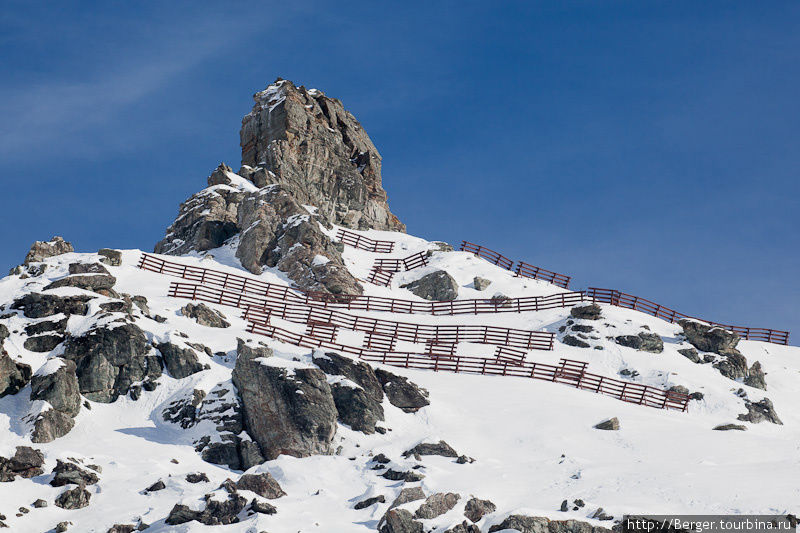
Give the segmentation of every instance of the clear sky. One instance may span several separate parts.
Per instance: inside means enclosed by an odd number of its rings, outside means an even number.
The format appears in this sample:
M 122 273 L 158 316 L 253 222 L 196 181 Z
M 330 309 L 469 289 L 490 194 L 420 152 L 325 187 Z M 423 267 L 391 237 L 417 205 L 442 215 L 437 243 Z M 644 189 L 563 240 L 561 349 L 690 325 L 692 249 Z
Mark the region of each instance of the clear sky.
M 800 3 L 714 1 L 592 2 L 301 2 L 102 2 L 60 3 L 5 1 L 0 16 L 0 238 L 0 266 L 5 270 L 22 261 L 30 243 L 59 233 L 83 252 L 105 247 L 152 249 L 176 214 L 179 203 L 201 188 L 219 161 L 238 169 L 240 119 L 252 106 L 251 95 L 280 76 L 340 99 L 362 123 L 383 155 L 383 176 L 391 206 L 412 233 L 431 239 L 477 241 L 510 257 L 574 276 L 574 287 L 614 287 L 711 320 L 795 331 L 791 343 L 800 342 L 800 187 L 797 176 L 800 165 Z

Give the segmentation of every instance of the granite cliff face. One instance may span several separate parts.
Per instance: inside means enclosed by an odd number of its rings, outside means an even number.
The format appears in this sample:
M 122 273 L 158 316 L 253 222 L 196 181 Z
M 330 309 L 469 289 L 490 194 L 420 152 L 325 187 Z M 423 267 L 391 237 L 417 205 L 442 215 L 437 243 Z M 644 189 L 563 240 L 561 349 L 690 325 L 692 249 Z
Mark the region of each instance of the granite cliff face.
M 270 183 L 281 183 L 300 203 L 318 206 L 320 215 L 335 224 L 358 229 L 375 229 L 405 232 L 405 227 L 389 209 L 381 178 L 381 156 L 367 134 L 353 115 L 347 111 L 339 100 L 328 97 L 319 90 L 296 87 L 291 81 L 279 79 L 265 90 L 254 95 L 255 104 L 251 112 L 243 118 L 241 131 L 242 167 L 240 174 L 260 187 Z
M 256 102 L 253 111 L 244 118 L 241 132 L 242 167 L 238 174 L 222 163 L 208 178 L 208 187 L 195 194 L 181 205 L 179 215 L 155 248 L 156 253 L 179 255 L 194 251 L 204 252 L 227 244 L 235 248 L 235 254 L 245 268 L 258 275 L 264 267 L 275 267 L 284 272 L 301 288 L 339 294 L 362 294 L 362 287 L 344 266 L 339 245 L 333 243 L 326 232 L 335 224 L 353 228 L 404 231 L 406 227 L 390 212 L 381 183 L 381 157 L 358 121 L 335 99 L 329 98 L 319 91 L 297 87 L 289 81 L 279 80 L 254 96 Z

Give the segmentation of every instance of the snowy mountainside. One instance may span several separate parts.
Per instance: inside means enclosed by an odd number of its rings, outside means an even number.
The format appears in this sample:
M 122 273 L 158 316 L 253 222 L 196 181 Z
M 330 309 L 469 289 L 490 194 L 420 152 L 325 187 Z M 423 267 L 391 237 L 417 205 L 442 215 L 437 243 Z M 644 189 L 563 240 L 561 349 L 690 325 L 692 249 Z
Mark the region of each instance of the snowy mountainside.
M 549 364 L 565 358 L 587 361 L 592 372 L 618 377 L 623 370 L 636 371 L 623 378 L 663 388 L 680 385 L 704 397 L 690 402 L 687 413 L 642 407 L 555 383 L 511 377 L 462 375 L 384 367 L 427 389 L 430 404 L 410 414 L 383 400 L 385 433 L 364 434 L 339 423 L 334 436 L 334 455 L 282 456 L 249 468 L 246 473 L 269 472 L 287 495 L 270 501 L 276 514 L 239 512 L 237 524 L 210 526 L 195 520 L 172 526 L 165 522 L 177 503 L 201 511 L 206 493 L 224 501 L 217 487 L 241 472 L 206 462 L 195 448 L 203 436 L 220 439 L 215 423 L 207 419 L 187 428 L 164 419 L 164 410 L 200 390 L 207 399 L 216 387 L 235 395 L 230 375 L 236 363 L 238 339 L 273 349 L 269 364 L 290 368 L 315 367 L 312 351 L 248 333 L 239 308 L 209 304 L 231 327 L 209 328 L 181 313 L 188 302 L 165 296 L 174 278 L 136 268 L 142 251 L 123 251 L 120 266 L 104 266 L 116 280 L 109 296 L 74 287 L 44 288 L 68 275 L 70 263 L 96 264 L 101 255 L 68 253 L 45 259 L 46 269 L 39 276 L 4 278 L 0 283 L 7 351 L 39 373 L 64 352 L 63 343 L 50 352 L 27 351 L 25 327 L 44 319 L 29 319 L 10 304 L 31 293 L 89 297 L 87 314 L 68 316 L 65 335 L 79 337 L 91 329 L 123 319 L 124 312 L 102 312 L 102 306 L 125 294 L 146 297 L 147 312 L 134 305 L 127 319 L 145 332 L 148 344 L 203 345 L 196 353 L 203 370 L 178 379 L 165 372 L 156 378 L 154 390 L 122 395 L 111 404 L 86 400 L 69 433 L 48 443 L 31 443 L 32 420 L 46 405 L 29 399 L 31 385 L 0 399 L 1 457 L 13 457 L 16 446 L 33 446 L 44 454 L 43 474 L 1 485 L 4 522 L 16 531 L 46 531 L 64 521 L 81 531 L 106 531 L 115 524 L 148 524 L 151 531 L 197 531 L 212 528 L 234 531 L 367 531 L 376 529 L 400 490 L 419 485 L 426 496 L 441 493 L 459 494 L 457 505 L 436 517 L 416 519 L 428 531 L 443 532 L 465 521 L 465 506 L 472 497 L 491 500 L 497 508 L 475 522 L 482 532 L 500 524 L 510 515 L 545 516 L 554 520 L 575 519 L 605 527 L 612 523 L 591 518 L 598 508 L 617 520 L 625 513 L 791 513 L 800 497 L 798 485 L 800 418 L 791 407 L 797 405 L 800 349 L 742 340 L 737 347 L 748 361 L 759 361 L 766 375 L 767 392 L 730 380 L 709 364 L 696 364 L 677 351 L 689 347 L 679 326 L 634 311 L 603 305 L 591 342 L 602 349 L 582 348 L 557 342 L 553 351 L 530 350 L 525 359 Z M 439 268 L 451 274 L 458 285 L 458 298 L 542 296 L 564 291 L 544 282 L 521 278 L 465 252 L 435 251 L 426 267 L 397 274 L 390 288 L 364 284 L 364 294 L 420 300 L 401 286 Z M 536 312 L 446 316 L 348 311 L 354 314 L 404 322 L 492 325 L 557 333 L 571 320 L 569 307 Z M 92 498 L 86 507 L 68 511 L 52 504 L 64 489 L 48 485 L 57 459 L 101 466 L 98 483 L 85 486 Z M 346 247 L 342 258 L 355 277 L 363 279 L 376 257 L 402 257 L 437 247 L 424 240 L 399 233 L 368 231 L 364 235 L 397 243 L 393 254 L 377 254 Z M 743 393 L 754 402 L 769 396 L 783 424 L 745 423 L 747 431 L 712 431 L 718 425 L 732 423 L 746 410 Z M 169 260 L 237 274 L 244 272 L 228 245 Z M 451 457 L 401 455 L 419 443 L 442 441 L 476 461 L 461 464 Z M 643 332 L 645 327 L 663 339 L 663 352 L 655 354 L 619 345 L 613 338 Z M 382 478 L 372 459 L 380 453 L 389 458 L 391 470 L 423 473 L 421 481 L 406 482 Z M 258 279 L 287 286 L 285 273 L 267 267 Z M 614 416 L 620 420 L 619 431 L 600 431 L 592 426 Z M 386 500 L 356 511 L 354 503 L 379 495 Z M 480 345 L 462 345 L 458 353 L 487 355 Z M 492 281 L 484 292 L 472 288 L 475 275 Z M 184 478 L 194 472 L 205 472 L 209 482 L 191 483 Z M 562 501 L 583 500 L 583 507 L 558 511 Z M 413 501 L 397 507 L 414 513 L 423 501 Z M 304 331 L 298 324 L 277 320 L 283 327 Z M 50 502 L 46 508 L 31 508 L 34 499 Z M 165 489 L 144 491 L 161 479 Z M 251 492 L 240 490 L 247 500 L 260 498 Z

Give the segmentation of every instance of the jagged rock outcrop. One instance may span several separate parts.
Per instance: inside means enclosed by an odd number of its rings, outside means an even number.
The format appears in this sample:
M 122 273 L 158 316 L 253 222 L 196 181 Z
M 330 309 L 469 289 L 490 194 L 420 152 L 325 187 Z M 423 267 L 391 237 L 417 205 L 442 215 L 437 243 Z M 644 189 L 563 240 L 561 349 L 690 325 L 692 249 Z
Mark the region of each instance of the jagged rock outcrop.
M 443 270 L 438 270 L 425 275 L 418 279 L 405 285 L 401 285 L 402 288 L 406 288 L 414 294 L 424 299 L 432 301 L 448 301 L 456 299 L 458 295 L 458 285 L 453 277 Z
M 43 318 L 57 314 L 74 315 L 86 315 L 88 311 L 88 307 L 87 302 L 93 298 L 87 295 L 73 296 L 57 296 L 52 294 L 30 293 L 14 301 L 11 306 L 12 309 L 19 309 L 23 310 L 23 315 L 28 318 Z
M 450 446 L 447 442 L 441 440 L 437 443 L 421 443 L 406 451 L 402 454 L 405 458 L 413 455 L 426 456 L 440 456 L 444 457 L 455 458 L 459 456 L 458 452 Z
M 71 243 L 66 241 L 60 236 L 55 236 L 49 241 L 35 241 L 25 258 L 23 264 L 28 265 L 35 262 L 40 262 L 48 258 L 67 253 L 73 252 L 74 249 Z
M 486 515 L 495 512 L 497 508 L 495 504 L 489 500 L 484 500 L 473 497 L 466 503 L 464 514 L 469 520 L 476 523 L 482 519 Z
M 50 481 L 50 485 L 54 487 L 64 486 L 69 484 L 82 485 L 89 485 L 96 484 L 99 480 L 97 474 L 89 470 L 82 468 L 73 462 L 57 459 L 57 465 L 53 470 L 54 478 Z
M 258 444 L 265 458 L 270 461 L 282 454 L 303 457 L 318 454 L 331 454 L 333 438 L 336 431 L 337 410 L 325 374 L 317 368 L 289 368 L 269 365 L 269 357 L 251 350 L 241 350 L 238 356 L 232 377 L 242 401 L 246 430 Z
M 533 517 L 522 515 L 511 515 L 499 524 L 490 527 L 489 533 L 492 533 L 509 529 L 516 530 L 522 533 L 612 533 L 611 529 L 591 525 L 587 522 L 572 520 L 550 520 L 545 517 Z
M 106 295 L 115 295 L 110 291 L 116 282 L 116 278 L 109 273 L 100 263 L 73 263 L 68 266 L 69 275 L 63 278 L 51 282 L 44 290 L 48 290 L 61 287 L 73 287 L 88 290 Z
M 251 112 L 243 118 L 240 139 L 242 150 L 242 174 L 260 188 L 273 182 L 283 185 L 301 203 L 316 206 L 323 217 L 333 223 L 357 229 L 376 229 L 405 232 L 405 227 L 389 210 L 386 193 L 382 187 L 381 168 L 381 156 L 367 134 L 352 114 L 346 111 L 339 100 L 327 97 L 321 91 L 295 86 L 291 81 L 278 79 L 265 90 L 254 94 L 255 104 Z
M 376 369 L 375 374 L 382 386 L 384 392 L 392 405 L 399 408 L 405 412 L 412 413 L 430 404 L 428 398 L 429 394 L 427 390 L 418 386 L 404 377 L 396 375 L 382 369 Z
M 128 393 L 134 383 L 155 379 L 162 374 L 162 363 L 141 329 L 132 323 L 112 323 L 91 329 L 80 337 L 69 337 L 65 343 L 63 358 L 75 361 L 80 392 L 92 401 L 111 403 L 120 396 Z
M 687 341 L 701 351 L 711 352 L 721 354 L 729 353 L 734 350 L 740 339 L 739 335 L 734 332 L 729 331 L 717 326 L 686 319 L 682 319 L 677 322 L 682 328 Z
M 774 407 L 770 399 L 765 398 L 758 402 L 752 402 L 747 400 L 745 405 L 748 411 L 747 413 L 738 415 L 737 419 L 741 421 L 747 421 L 753 423 L 758 423 L 766 421 L 779 425 L 783 425 L 783 424 L 774 409 Z
M 390 509 L 384 516 L 382 520 L 383 526 L 379 529 L 380 533 L 424 533 L 423 524 L 415 520 L 413 515 L 408 511 L 404 509 Z
M 78 380 L 76 374 L 76 364 L 71 360 L 59 358 L 55 358 L 50 360 L 38 370 L 31 380 L 31 401 L 40 400 L 48 402 L 52 408 L 39 414 L 34 422 L 34 429 L 31 437 L 33 442 L 41 443 L 50 442 L 67 434 L 74 425 L 74 417 L 80 412 L 81 402 Z
M 654 333 L 640 332 L 636 335 L 624 335 L 615 337 L 615 342 L 620 345 L 642 351 L 653 353 L 662 353 L 664 346 L 663 341 L 660 336 Z
M 14 361 L 2 347 L 2 341 L 0 341 L 0 398 L 7 395 L 17 394 L 30 380 L 31 376 L 31 367 L 23 363 Z
M 190 348 L 181 347 L 169 342 L 160 343 L 156 346 L 163 359 L 166 368 L 171 376 L 177 379 L 181 379 L 203 370 L 204 366 L 198 361 L 198 357 L 196 352 Z
M 286 494 L 275 479 L 268 473 L 261 473 L 257 474 L 245 474 L 235 483 L 238 490 L 248 490 L 253 492 L 264 498 L 271 499 L 276 499 L 286 495 Z
M 598 320 L 601 316 L 602 311 L 599 305 L 595 304 L 589 304 L 591 305 L 579 306 L 573 307 L 570 312 L 571 316 L 577 319 L 594 320 Z
M 84 487 L 80 485 L 62 492 L 56 499 L 55 505 L 64 509 L 70 510 L 79 509 L 88 506 L 90 501 L 91 495 Z
M 11 458 L 0 457 L 0 482 L 8 482 L 13 481 L 15 477 L 30 478 L 43 474 L 44 457 L 41 451 L 25 446 L 17 446 L 14 454 Z
M 455 507 L 461 497 L 457 493 L 435 493 L 427 498 L 425 502 L 416 510 L 414 516 L 423 519 L 430 519 L 435 518 L 449 511 Z

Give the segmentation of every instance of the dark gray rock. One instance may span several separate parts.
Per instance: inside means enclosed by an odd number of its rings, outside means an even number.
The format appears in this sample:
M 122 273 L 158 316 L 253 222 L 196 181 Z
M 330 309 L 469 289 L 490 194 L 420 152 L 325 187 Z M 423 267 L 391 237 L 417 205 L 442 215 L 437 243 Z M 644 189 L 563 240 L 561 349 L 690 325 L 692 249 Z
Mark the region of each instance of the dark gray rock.
M 181 379 L 198 372 L 204 370 L 204 366 L 199 362 L 197 354 L 191 348 L 183 348 L 171 343 L 167 342 L 158 344 L 157 348 L 163 359 L 166 368 L 171 376 L 177 379 Z
M 69 489 L 61 493 L 55 500 L 55 505 L 64 509 L 71 510 L 83 508 L 89 505 L 91 494 L 81 486 L 78 486 L 72 489 Z
M 30 324 L 25 327 L 25 333 L 30 336 L 38 335 L 51 332 L 62 333 L 66 330 L 68 319 L 65 318 L 57 321 L 41 321 Z
M 383 495 L 379 495 L 379 496 L 368 498 L 359 502 L 354 505 L 354 509 L 359 510 L 369 507 L 378 503 L 385 503 L 385 498 Z
M 202 472 L 194 472 L 186 475 L 186 481 L 193 484 L 200 483 L 207 483 L 210 481 L 206 474 Z
M 437 443 L 421 443 L 406 451 L 402 454 L 405 458 L 413 455 L 428 456 L 433 456 L 431 455 L 454 458 L 460 456 L 449 444 L 442 440 Z
M 109 274 L 80 274 L 78 275 L 72 275 L 56 280 L 45 287 L 44 290 L 49 290 L 61 287 L 73 287 L 91 291 L 106 295 L 110 295 L 110 291 L 116 283 L 116 278 Z
M 384 396 L 382 384 L 378 379 L 372 367 L 368 364 L 362 361 L 358 361 L 333 352 L 328 352 L 323 356 L 317 355 L 313 355 L 313 362 L 329 375 L 340 375 L 345 377 L 352 381 L 364 389 L 371 398 L 377 402 L 381 402 Z
M 589 333 L 594 331 L 594 327 L 592 325 L 574 324 L 570 326 L 570 329 L 575 332 L 585 333 Z
M 724 354 L 735 349 L 740 339 L 739 335 L 734 332 L 724 330 L 723 328 L 687 319 L 677 321 L 682 328 L 687 341 L 701 351 Z
M 50 442 L 67 434 L 74 426 L 74 419 L 65 413 L 52 409 L 43 412 L 39 414 L 34 422 L 34 428 L 31 437 L 32 442 L 37 443 L 45 443 Z
M 449 511 L 455 507 L 460 498 L 459 494 L 453 493 L 437 493 L 428 497 L 425 502 L 417 509 L 414 516 L 423 519 L 430 519 L 435 518 Z
M 40 262 L 48 258 L 75 251 L 72 244 L 66 241 L 61 236 L 55 236 L 49 241 L 38 241 L 34 242 L 26 256 L 23 264 L 27 265 L 36 262 Z
M 735 430 L 742 431 L 746 431 L 747 427 L 743 425 L 730 423 L 728 424 L 724 424 L 715 426 L 712 430 L 724 431 Z
M 477 276 L 475 276 L 473 280 L 473 286 L 476 290 L 481 291 L 485 290 L 492 283 L 491 280 Z
M 678 352 L 679 353 L 691 361 L 695 363 L 701 363 L 701 360 L 696 349 L 694 348 L 689 348 L 685 349 L 679 349 Z
M 749 371 L 746 358 L 736 350 L 734 350 L 720 354 L 725 358 L 712 366 L 718 369 L 721 374 L 726 377 L 733 380 L 738 380 L 746 377 Z
M 177 525 L 190 522 L 195 520 L 199 520 L 202 515 L 202 511 L 195 511 L 185 505 L 180 504 L 176 504 L 171 510 L 165 521 L 166 524 L 171 525 Z
M 490 527 L 489 533 L 500 531 L 507 529 L 513 529 L 525 533 L 612 533 L 611 529 L 591 525 L 587 522 L 572 520 L 550 520 L 545 517 L 533 517 L 521 515 L 511 515 L 499 524 Z
M 426 300 L 435 301 L 448 301 L 456 299 L 458 295 L 458 285 L 452 276 L 443 270 L 438 270 L 425 275 L 418 279 L 410 283 L 400 286 L 407 289 L 417 296 Z
M 250 510 L 256 513 L 263 514 L 272 515 L 277 513 L 277 508 L 269 503 L 260 501 L 253 499 L 250 504 Z
M 100 480 L 95 473 L 81 468 L 76 463 L 57 460 L 57 465 L 53 470 L 54 478 L 50 481 L 50 485 L 56 487 L 64 486 L 69 484 L 82 485 L 91 485 L 96 483 Z
M 103 274 L 108 275 L 109 273 L 107 269 L 100 263 L 72 263 L 68 265 L 68 272 L 70 275 L 85 274 Z
M 30 380 L 32 372 L 29 365 L 19 362 L 14 361 L 2 347 L 2 343 L 0 341 L 0 398 L 9 395 L 15 394 L 25 387 Z
M 145 492 L 156 492 L 162 490 L 166 488 L 166 486 L 163 480 L 158 480 L 158 481 L 154 483 L 147 488 L 146 487 Z
M 78 381 L 76 375 L 76 365 L 72 360 L 64 359 L 51 360 L 47 365 L 60 364 L 59 368 L 53 372 L 45 375 L 39 374 L 34 375 L 31 380 L 31 393 L 30 397 L 31 401 L 40 400 L 47 401 L 56 410 L 64 413 L 71 417 L 75 416 L 80 412 L 81 400 Z
M 28 350 L 39 353 L 44 353 L 49 352 L 56 348 L 65 338 L 61 335 L 37 335 L 26 339 L 23 344 L 23 347 Z
M 48 506 L 48 502 L 42 499 L 38 499 L 33 502 L 32 506 L 35 508 L 43 508 Z
M 620 425 L 619 420 L 615 417 L 601 422 L 594 426 L 595 429 L 606 430 L 620 430 Z
M 411 513 L 403 509 L 390 509 L 383 517 L 383 525 L 379 531 L 382 533 L 423 533 L 423 526 L 421 522 L 416 521 Z
M 591 304 L 589 305 L 579 306 L 573 307 L 570 311 L 570 315 L 574 318 L 578 319 L 593 320 L 597 320 L 601 318 L 601 309 L 599 305 L 595 304 Z
M 333 438 L 336 430 L 337 409 L 324 373 L 316 368 L 304 368 L 288 370 L 282 367 L 262 365 L 258 358 L 248 353 L 239 353 L 233 373 L 233 382 L 236 386 L 242 401 L 245 424 L 248 432 L 259 445 L 266 459 L 271 460 L 283 454 L 301 457 L 318 454 L 331 454 Z
M 17 446 L 14 455 L 10 458 L 0 457 L 0 482 L 8 482 L 13 481 L 15 477 L 30 478 L 43 474 L 42 467 L 44 463 L 44 456 L 40 451 L 26 446 Z
M 405 231 L 405 226 L 390 212 L 381 182 L 381 156 L 358 121 L 345 109 L 340 101 L 326 96 L 320 91 L 309 91 L 288 81 L 279 79 L 265 90 L 254 95 L 255 104 L 252 110 L 243 120 L 240 135 L 242 151 L 242 174 L 260 187 L 276 182 L 287 188 L 300 203 L 317 206 L 320 214 L 329 222 L 352 228 Z
M 404 377 L 398 376 L 382 369 L 376 369 L 375 374 L 391 404 L 408 413 L 412 413 L 430 404 L 428 397 L 428 391 L 409 381 Z
M 206 525 L 224 525 L 239 522 L 238 514 L 246 507 L 248 503 L 246 499 L 234 491 L 229 494 L 227 500 L 223 501 L 219 501 L 215 499 L 206 498 L 206 507 L 199 518 L 198 521 Z
M 248 490 L 253 492 L 264 498 L 271 499 L 276 499 L 286 495 L 286 494 L 275 479 L 268 473 L 262 473 L 258 474 L 243 474 L 236 484 L 236 487 L 241 490 Z
M 88 310 L 87 302 L 92 299 L 92 296 L 85 295 L 75 296 L 67 296 L 63 297 L 50 294 L 30 293 L 12 302 L 11 309 L 22 309 L 25 317 L 30 318 L 42 318 L 62 313 L 66 315 L 86 315 Z
M 421 481 L 425 476 L 415 471 L 397 471 L 392 469 L 388 469 L 380 476 L 393 481 L 416 482 Z
M 589 348 L 590 344 L 577 338 L 577 337 L 570 335 L 565 335 L 561 342 L 567 345 L 576 347 L 585 348 Z
M 122 262 L 122 255 L 121 251 L 107 248 L 103 248 L 98 251 L 98 254 L 101 256 L 100 261 L 107 264 L 111 266 L 120 266 Z
M 81 337 L 71 337 L 66 340 L 63 358 L 75 361 L 77 367 L 76 371 L 81 393 L 91 400 L 106 403 L 115 401 L 118 396 L 127 394 L 134 383 L 156 378 L 161 375 L 162 367 L 160 359 L 156 356 L 141 329 L 130 323 L 110 324 L 90 330 Z
M 636 349 L 640 351 L 644 351 L 652 353 L 662 353 L 664 345 L 661 337 L 654 333 L 639 332 L 637 335 L 624 335 L 615 337 L 615 342 L 620 345 Z
M 483 500 L 473 497 L 466 504 L 464 514 L 469 520 L 476 523 L 482 519 L 486 515 L 496 511 L 496 505 L 489 500 Z
M 760 362 L 756 360 L 749 369 L 747 377 L 744 380 L 744 384 L 758 389 L 767 390 L 767 387 L 765 379 L 765 375 L 762 369 Z
M 415 487 L 411 487 L 403 488 L 390 506 L 391 509 L 410 502 L 425 499 L 425 495 L 421 487 L 417 486 Z
M 354 430 L 369 434 L 375 433 L 377 423 L 384 420 L 384 412 L 380 402 L 375 400 L 362 388 L 356 388 L 340 382 L 333 382 L 331 386 L 331 391 L 338 414 L 338 420 L 342 423 L 348 425 Z
M 218 311 L 214 310 L 202 303 L 190 303 L 180 309 L 183 316 L 196 320 L 198 324 L 209 327 L 220 328 L 229 328 L 231 324 L 226 321 L 224 315 Z
M 741 421 L 747 421 L 753 423 L 758 423 L 766 421 L 779 425 L 784 425 L 775 412 L 773 404 L 767 397 L 758 402 L 752 402 L 747 399 L 745 405 L 748 410 L 747 413 L 738 415 L 737 419 Z
M 455 526 L 445 531 L 445 533 L 481 533 L 479 528 L 475 524 L 471 524 L 464 520 L 462 523 Z
M 115 524 L 105 533 L 132 533 L 137 530 L 137 526 L 132 524 Z

